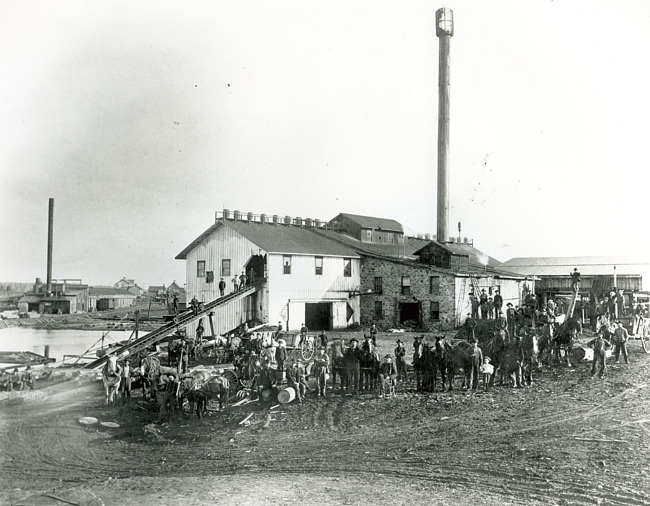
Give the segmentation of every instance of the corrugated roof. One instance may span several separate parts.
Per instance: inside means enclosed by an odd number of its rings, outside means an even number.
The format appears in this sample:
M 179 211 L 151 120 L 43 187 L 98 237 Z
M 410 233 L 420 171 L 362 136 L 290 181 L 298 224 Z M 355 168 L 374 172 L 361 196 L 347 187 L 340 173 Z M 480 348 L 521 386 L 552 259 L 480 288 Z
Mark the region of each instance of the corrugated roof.
M 510 259 L 502 264 L 503 268 L 526 275 L 553 276 L 569 277 L 574 268 L 578 268 L 581 274 L 588 276 L 613 275 L 615 265 L 617 275 L 639 275 L 650 272 L 650 259 L 637 256 L 583 256 L 581 257 L 518 257 Z
M 357 258 L 358 256 L 353 250 L 318 234 L 311 228 L 298 226 L 242 221 L 227 220 L 217 222 L 209 228 L 180 253 L 176 257 L 176 259 L 185 259 L 188 253 L 220 227 L 227 226 L 249 240 L 268 253 L 279 253 L 344 257 Z
M 120 289 L 104 287 L 89 287 L 89 296 L 126 296 L 135 297 L 135 295 L 125 289 Z
M 331 223 L 336 220 L 339 216 L 345 217 L 350 220 L 358 224 L 363 228 L 370 229 L 374 229 L 399 232 L 403 233 L 403 228 L 401 224 L 395 220 L 351 214 L 347 213 L 341 213 L 328 222 Z

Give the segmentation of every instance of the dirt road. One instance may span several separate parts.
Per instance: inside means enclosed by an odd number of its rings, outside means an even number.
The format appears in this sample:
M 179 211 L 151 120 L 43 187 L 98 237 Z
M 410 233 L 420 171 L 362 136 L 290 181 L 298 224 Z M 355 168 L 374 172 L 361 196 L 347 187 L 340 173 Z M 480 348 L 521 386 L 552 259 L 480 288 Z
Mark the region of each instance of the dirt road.
M 565 366 L 543 369 L 532 388 L 514 389 L 506 386 L 476 393 L 460 391 L 430 394 L 412 393 L 414 384 L 399 384 L 395 399 L 380 399 L 373 395 L 345 396 L 335 392 L 324 398 L 310 397 L 305 403 L 276 407 L 257 403 L 210 412 L 207 418 L 177 418 L 169 424 L 147 429 L 157 415 L 138 396 L 127 406 L 105 407 L 99 383 L 75 380 L 45 390 L 26 393 L 22 404 L 0 400 L 0 504 L 65 504 L 41 493 L 79 504 L 189 504 L 425 504 L 650 504 L 650 357 L 643 354 L 637 341 L 631 343 L 631 365 L 610 366 L 605 380 L 590 380 L 588 363 L 570 369 Z M 84 415 L 120 424 L 119 428 L 85 427 L 77 422 Z M 381 347 L 393 346 L 391 336 L 381 336 Z M 250 426 L 237 424 L 251 412 Z M 262 428 L 270 413 L 269 427 Z

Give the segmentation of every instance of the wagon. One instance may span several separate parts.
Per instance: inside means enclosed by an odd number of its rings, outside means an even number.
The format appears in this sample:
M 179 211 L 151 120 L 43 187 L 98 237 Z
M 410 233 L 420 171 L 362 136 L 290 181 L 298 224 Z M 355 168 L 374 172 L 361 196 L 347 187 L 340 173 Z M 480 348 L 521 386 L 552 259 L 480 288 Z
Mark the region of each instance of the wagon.
M 287 345 L 288 357 L 303 360 L 309 360 L 313 357 L 315 348 L 315 336 L 311 335 L 308 335 L 302 340 L 300 333 L 288 331 L 289 332 L 281 332 L 277 338 L 278 339 L 284 339 Z

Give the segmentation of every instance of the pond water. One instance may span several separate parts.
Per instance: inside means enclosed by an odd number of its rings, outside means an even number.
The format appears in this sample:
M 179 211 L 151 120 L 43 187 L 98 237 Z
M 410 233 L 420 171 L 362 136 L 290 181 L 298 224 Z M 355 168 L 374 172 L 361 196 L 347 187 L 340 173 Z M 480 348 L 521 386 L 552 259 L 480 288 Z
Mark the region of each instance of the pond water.
M 128 339 L 132 332 L 127 331 L 114 331 L 108 332 L 84 330 L 54 330 L 38 329 L 27 327 L 11 327 L 0 329 L 0 351 L 29 351 L 44 356 L 45 345 L 50 345 L 49 356 L 56 359 L 57 364 L 62 361 L 64 355 L 81 355 L 92 347 L 95 349 L 101 346 L 102 335 L 105 335 L 104 344 L 106 345 Z M 66 359 L 66 363 L 72 363 L 77 359 Z M 147 334 L 141 332 L 139 336 Z

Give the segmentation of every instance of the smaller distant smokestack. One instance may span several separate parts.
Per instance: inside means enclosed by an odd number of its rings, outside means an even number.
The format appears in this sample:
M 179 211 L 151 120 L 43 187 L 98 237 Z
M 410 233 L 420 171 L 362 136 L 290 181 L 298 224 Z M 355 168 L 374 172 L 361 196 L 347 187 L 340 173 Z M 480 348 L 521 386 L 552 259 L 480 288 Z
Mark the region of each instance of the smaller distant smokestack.
M 47 262 L 47 293 L 49 294 L 52 290 L 52 260 L 53 238 L 53 225 L 54 203 L 54 199 L 50 197 L 49 202 L 48 225 L 48 239 Z

